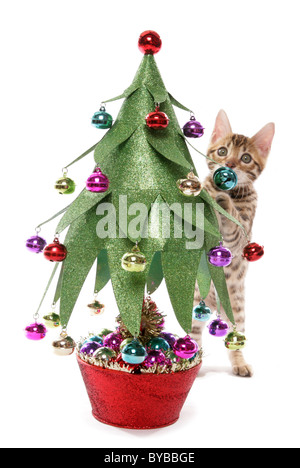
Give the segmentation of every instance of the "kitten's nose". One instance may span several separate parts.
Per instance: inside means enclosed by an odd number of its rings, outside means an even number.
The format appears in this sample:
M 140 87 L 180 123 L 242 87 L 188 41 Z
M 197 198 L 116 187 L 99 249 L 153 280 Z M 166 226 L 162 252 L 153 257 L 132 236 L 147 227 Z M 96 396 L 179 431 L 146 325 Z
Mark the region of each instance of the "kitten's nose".
M 233 161 L 228 161 L 226 164 L 226 166 L 232 169 L 233 169 L 237 166 L 236 165 Z

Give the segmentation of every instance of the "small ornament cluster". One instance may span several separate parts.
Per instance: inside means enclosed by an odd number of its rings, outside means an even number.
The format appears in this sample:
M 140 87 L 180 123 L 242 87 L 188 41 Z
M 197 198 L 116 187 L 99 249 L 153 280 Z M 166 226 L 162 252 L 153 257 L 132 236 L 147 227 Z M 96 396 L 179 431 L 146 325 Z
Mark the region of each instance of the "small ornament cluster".
M 180 338 L 170 333 L 164 332 L 164 317 L 158 309 L 155 303 L 148 297 L 144 301 L 142 312 L 142 316 L 140 334 L 138 337 L 134 337 L 129 333 L 120 316 L 117 318 L 118 326 L 115 331 L 107 330 L 102 330 L 98 335 L 91 335 L 78 344 L 77 349 L 80 358 L 94 365 L 136 374 L 147 373 L 167 373 L 185 370 L 200 363 L 202 356 L 202 352 L 195 341 L 188 335 L 184 338 Z
M 246 337 L 241 333 L 237 332 L 235 325 L 233 331 L 229 333 L 229 327 L 227 323 L 221 319 L 220 315 L 218 315 L 217 318 L 210 322 L 208 326 L 208 330 L 210 335 L 214 337 L 221 338 L 225 338 L 225 344 L 226 348 L 232 351 L 236 351 L 244 349 L 246 345 Z M 205 301 L 201 300 L 199 305 L 196 306 L 193 311 L 193 318 L 201 322 L 206 322 L 210 320 L 212 316 L 212 312 L 210 308 L 206 306 Z

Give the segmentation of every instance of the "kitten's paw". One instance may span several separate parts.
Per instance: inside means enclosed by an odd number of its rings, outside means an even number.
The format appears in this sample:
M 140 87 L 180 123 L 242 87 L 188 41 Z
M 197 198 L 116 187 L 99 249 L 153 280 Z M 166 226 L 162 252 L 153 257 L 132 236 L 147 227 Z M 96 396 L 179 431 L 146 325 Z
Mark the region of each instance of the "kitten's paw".
M 229 211 L 231 207 L 232 204 L 231 199 L 229 195 L 225 193 L 223 193 L 218 195 L 217 194 L 216 200 L 219 205 L 226 211 Z
M 246 364 L 244 364 L 233 366 L 233 371 L 234 375 L 242 377 L 252 377 L 254 374 L 253 370 L 251 366 L 245 363 Z

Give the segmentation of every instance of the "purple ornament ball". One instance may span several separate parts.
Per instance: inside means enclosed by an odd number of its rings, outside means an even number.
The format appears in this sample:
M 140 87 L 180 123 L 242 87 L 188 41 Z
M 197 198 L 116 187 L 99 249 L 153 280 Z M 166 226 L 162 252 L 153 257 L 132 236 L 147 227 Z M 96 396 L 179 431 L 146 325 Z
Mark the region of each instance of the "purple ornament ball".
M 153 367 L 155 364 L 162 365 L 166 364 L 167 359 L 163 352 L 159 350 L 153 350 L 149 351 L 147 356 L 143 364 L 143 366 L 145 366 L 147 368 Z
M 191 117 L 190 121 L 185 124 L 183 128 L 183 132 L 186 137 L 191 138 L 199 138 L 203 136 L 204 134 L 204 128 L 201 124 L 200 122 L 196 121 L 195 117 Z
M 84 343 L 80 350 L 80 352 L 89 356 L 92 356 L 96 350 L 102 347 L 102 344 L 101 344 L 97 342 L 88 341 Z
M 42 324 L 37 323 L 33 323 L 25 328 L 25 330 L 26 338 L 30 340 L 37 341 L 44 339 L 47 333 L 47 331 L 46 327 Z
M 119 351 L 120 347 L 121 344 L 124 339 L 122 335 L 121 334 L 113 333 L 109 333 L 105 338 L 103 343 L 104 347 L 108 347 L 114 350 L 115 351 Z
M 227 323 L 219 318 L 210 323 L 208 327 L 210 335 L 217 337 L 225 337 L 228 333 L 229 327 Z
M 167 341 L 172 349 L 176 341 L 176 337 L 173 334 L 165 332 L 163 332 L 159 335 L 166 341 Z
M 47 244 L 46 240 L 41 237 L 37 235 L 35 236 L 33 236 L 26 241 L 26 246 L 29 251 L 35 253 L 40 253 L 43 251 Z
M 183 359 L 189 359 L 193 357 L 199 351 L 199 347 L 197 343 L 193 340 L 192 340 L 190 336 L 186 336 L 185 338 L 179 338 L 175 343 L 173 347 L 174 354 L 179 357 Z
M 222 242 L 220 242 L 220 245 L 210 250 L 208 254 L 208 259 L 211 265 L 218 267 L 225 267 L 229 266 L 232 262 L 233 258 L 231 251 L 225 247 L 224 247 Z

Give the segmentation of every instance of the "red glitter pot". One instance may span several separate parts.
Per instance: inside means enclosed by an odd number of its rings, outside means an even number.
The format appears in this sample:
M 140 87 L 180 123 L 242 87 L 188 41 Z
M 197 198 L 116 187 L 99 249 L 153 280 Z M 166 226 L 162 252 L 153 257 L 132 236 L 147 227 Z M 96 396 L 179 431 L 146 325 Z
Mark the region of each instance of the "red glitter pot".
M 99 421 L 106 424 L 127 429 L 154 429 L 172 425 L 179 419 L 182 408 L 194 382 L 201 367 L 202 363 L 189 370 L 170 374 L 135 374 L 103 368 L 86 363 L 77 356 L 78 362 L 91 403 L 93 416 Z

